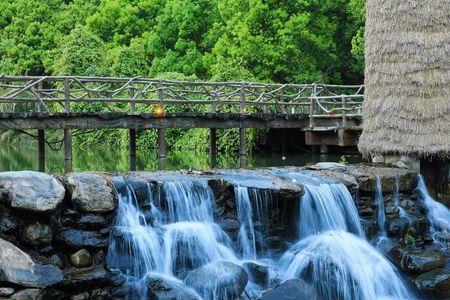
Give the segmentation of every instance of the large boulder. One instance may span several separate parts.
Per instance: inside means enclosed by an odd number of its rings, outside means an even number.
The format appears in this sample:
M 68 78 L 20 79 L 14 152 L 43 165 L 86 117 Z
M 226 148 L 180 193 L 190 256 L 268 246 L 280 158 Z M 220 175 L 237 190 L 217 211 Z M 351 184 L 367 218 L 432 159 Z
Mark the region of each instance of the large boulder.
M 266 266 L 252 262 L 245 262 L 242 266 L 247 273 L 249 277 L 250 282 L 256 283 L 257 284 L 263 287 L 267 287 L 270 283 L 269 268 L 270 267 Z
M 91 266 L 93 262 L 92 256 L 89 251 L 88 252 L 86 249 L 82 249 L 72 254 L 69 258 L 72 265 L 78 268 L 82 268 Z
M 13 300 L 44 300 L 43 294 L 44 294 L 42 290 L 40 289 L 25 289 L 14 294 L 8 299 Z
M 445 263 L 445 257 L 443 253 L 439 253 L 431 252 L 415 249 L 399 247 L 394 247 L 388 254 L 391 259 L 404 271 L 408 273 L 421 274 L 432 270 L 440 267 L 444 267 Z
M 114 190 L 113 192 L 112 183 L 108 182 L 103 176 L 91 173 L 73 173 L 68 176 L 68 182 L 71 187 L 72 185 L 72 201 L 77 209 L 84 212 L 108 212 L 114 210 L 116 204 Z
M 450 299 L 450 270 L 441 268 L 439 268 L 432 271 L 426 273 L 416 278 L 414 282 L 418 289 L 425 293 L 427 296 L 434 297 L 438 299 Z
M 302 280 L 298 279 L 291 279 L 284 282 L 275 288 L 264 293 L 261 300 L 293 300 L 291 299 L 300 300 L 314 300 L 318 299 L 317 292 L 313 286 L 308 284 Z
M 66 247 L 74 249 L 80 249 L 86 247 L 95 248 L 99 248 L 106 247 L 108 241 L 103 237 L 99 233 L 91 231 L 87 231 L 72 229 L 60 232 L 56 237 L 56 240 L 63 243 Z
M 165 277 L 158 274 L 151 273 L 146 276 L 146 281 L 148 289 L 148 299 L 153 300 L 200 300 L 201 298 L 193 289 L 186 286 L 183 282 L 178 280 L 174 278 Z
M 190 287 L 194 288 L 204 299 L 210 299 L 214 298 L 214 295 L 220 299 L 234 299 L 240 297 L 246 287 L 248 280 L 248 274 L 240 267 L 230 262 L 224 261 L 217 261 L 205 265 L 189 273 L 184 282 Z
M 56 267 L 52 265 L 40 265 L 35 263 L 30 256 L 15 246 L 11 243 L 0 238 L 0 281 L 7 282 L 28 287 L 42 287 L 56 283 L 62 280 L 63 276 L 60 270 Z
M 17 209 L 39 213 L 52 211 L 64 200 L 65 190 L 61 183 L 53 177 L 48 174 L 30 171 L 20 171 L 18 172 L 4 172 L 0 173 L 0 186 L 10 191 L 10 198 L 8 201 L 11 207 Z
M 99 287 L 108 287 L 112 285 L 115 285 L 114 280 L 114 276 L 109 272 L 102 266 L 95 266 L 90 268 L 67 268 L 63 270 L 64 278 L 57 286 L 58 289 L 66 291 L 72 291 L 78 292 L 83 290 L 96 288 Z M 120 284 L 124 283 L 122 281 Z

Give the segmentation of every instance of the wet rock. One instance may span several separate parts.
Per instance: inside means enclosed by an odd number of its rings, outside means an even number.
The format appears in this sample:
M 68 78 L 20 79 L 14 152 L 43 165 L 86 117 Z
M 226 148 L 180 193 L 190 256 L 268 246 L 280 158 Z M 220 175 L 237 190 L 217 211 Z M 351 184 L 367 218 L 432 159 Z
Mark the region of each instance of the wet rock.
M 108 225 L 106 218 L 100 215 L 90 214 L 83 214 L 79 219 L 77 223 L 76 223 L 78 228 L 88 230 L 93 230 L 105 227 Z
M 375 210 L 370 207 L 366 207 L 359 210 L 359 215 L 362 217 L 373 216 L 375 214 Z
M 62 276 L 61 272 L 58 268 L 51 265 L 40 265 L 35 263 L 30 256 L 12 244 L 4 240 L 0 239 L 0 281 L 13 283 L 19 285 L 29 287 L 40 287 L 56 283 L 62 280 Z
M 395 263 L 404 271 L 410 273 L 419 274 L 424 273 L 429 271 L 440 267 L 444 267 L 445 263 L 445 257 L 443 253 L 436 253 L 419 250 L 415 249 L 399 247 L 394 247 L 388 254 Z
M 73 300 L 89 300 L 90 298 L 90 296 L 88 292 L 84 292 L 82 293 L 81 293 L 74 295 L 69 299 Z
M 316 164 L 311 166 L 306 167 L 309 169 L 318 170 L 330 170 L 335 171 L 344 172 L 347 170 L 347 166 L 343 164 L 334 162 L 320 162 Z
M 298 279 L 291 279 L 284 282 L 275 288 L 264 293 L 261 300 L 293 300 L 291 299 L 300 300 L 318 300 L 317 292 L 313 286 L 308 284 L 302 280 Z
M 201 299 L 197 293 L 192 289 L 188 287 L 182 282 L 178 280 L 166 277 L 161 276 L 156 274 L 149 274 L 146 279 L 147 283 L 148 291 L 148 299 L 157 300 L 199 300 Z
M 95 264 L 99 264 L 98 265 L 103 263 L 105 258 L 105 254 L 103 250 L 98 250 L 100 251 L 96 251 L 94 255 L 94 260 Z
M 91 299 L 100 300 L 106 300 L 110 299 L 109 291 L 101 289 L 96 289 L 98 290 L 93 290 L 91 293 Z
M 114 210 L 115 206 L 115 198 L 113 190 L 111 187 L 113 183 L 110 183 L 103 177 L 99 175 L 91 173 L 73 173 L 68 176 L 68 181 L 71 186 L 73 186 L 72 197 L 72 201 L 77 209 L 84 212 L 108 212 Z
M 230 262 L 224 261 L 216 261 L 203 266 L 189 273 L 185 280 L 187 286 L 194 288 L 204 299 L 212 299 L 214 295 L 218 295 L 224 299 L 231 299 L 239 297 L 243 292 L 248 281 L 248 276 L 244 269 Z
M 55 254 L 50 257 L 50 262 L 55 265 L 61 269 L 64 267 L 64 264 L 59 255 Z
M 0 232 L 7 233 L 14 233 L 14 231 L 20 227 L 20 220 L 12 214 L 7 211 L 2 209 L 3 210 L 0 214 Z
M 0 297 L 6 297 L 11 295 L 15 292 L 14 288 L 8 287 L 0 287 Z
M 37 223 L 32 223 L 25 226 L 23 230 L 22 237 L 23 242 L 24 242 L 31 245 L 38 245 L 47 244 L 51 243 L 52 239 L 52 231 L 49 225 L 36 222 Z
M 12 208 L 39 213 L 53 211 L 62 201 L 65 194 L 65 190 L 61 183 L 53 177 L 44 173 L 29 171 L 20 171 L 18 172 L 4 172 L 0 173 L 0 185 L 9 190 L 11 194 L 11 199 L 9 199 L 9 204 Z
M 98 248 L 105 247 L 107 244 L 107 240 L 99 234 L 97 232 L 87 231 L 78 230 L 74 229 L 70 229 L 59 233 L 56 237 L 57 241 L 61 242 L 67 247 L 74 249 L 80 249 L 85 247 Z
M 239 222 L 233 219 L 227 219 L 219 221 L 219 226 L 226 232 L 232 234 L 238 231 L 240 227 L 240 226 Z
M 67 268 L 63 270 L 64 278 L 57 286 L 59 289 L 69 291 L 79 291 L 85 289 L 92 289 L 98 287 L 103 287 L 111 285 L 111 274 L 105 270 L 103 266 L 95 266 L 97 267 L 85 268 Z
M 247 273 L 249 277 L 250 282 L 256 283 L 257 284 L 263 287 L 267 287 L 268 286 L 270 282 L 268 281 L 270 280 L 269 275 L 269 267 L 251 262 L 247 262 L 242 265 L 242 266 Z
M 407 230 L 410 225 L 410 220 L 406 219 L 408 218 L 398 217 L 400 218 L 395 218 L 387 221 L 387 232 L 389 236 L 394 237 L 403 237 L 406 233 Z
M 12 295 L 9 299 L 14 300 L 44 300 L 43 295 L 43 291 L 40 289 L 26 289 L 21 291 L 20 291 Z
M 356 165 L 348 165 L 348 173 L 355 177 L 358 181 L 360 190 L 366 192 L 375 192 L 376 188 L 376 177 L 379 176 L 381 181 L 382 187 L 384 193 L 392 193 L 395 188 L 395 179 L 397 175 L 399 177 L 400 189 L 402 191 L 411 191 L 416 187 L 418 178 L 416 173 L 405 169 L 390 167 L 384 165 L 368 164 L 360 164 Z
M 445 299 L 450 298 L 450 270 L 442 269 L 444 268 L 439 268 L 421 275 L 417 278 L 416 278 L 414 282 L 418 289 L 425 293 L 427 296 L 434 297 L 438 299 Z
M 70 255 L 70 261 L 72 265 L 78 268 L 83 268 L 91 266 L 93 261 L 92 262 L 92 257 L 90 253 L 86 249 L 82 249 Z

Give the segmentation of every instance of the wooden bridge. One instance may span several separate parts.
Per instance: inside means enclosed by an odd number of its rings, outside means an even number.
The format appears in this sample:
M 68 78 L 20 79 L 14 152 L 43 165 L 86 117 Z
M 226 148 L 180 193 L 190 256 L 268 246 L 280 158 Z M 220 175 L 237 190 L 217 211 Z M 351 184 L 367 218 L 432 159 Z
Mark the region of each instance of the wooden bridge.
M 245 164 L 246 150 L 245 128 L 293 128 L 305 131 L 306 145 L 335 145 L 344 146 L 355 145 L 361 130 L 364 85 L 294 84 L 274 84 L 239 82 L 192 82 L 139 78 L 106 78 L 102 77 L 46 76 L 41 77 L 0 75 L 0 130 L 38 130 L 39 170 L 45 170 L 45 129 L 64 129 L 65 163 L 65 171 L 70 172 L 72 168 L 72 129 L 103 129 L 124 128 L 129 130 L 130 170 L 136 170 L 136 129 L 154 129 L 158 130 L 158 155 L 160 168 L 164 168 L 165 148 L 165 128 L 210 128 L 210 153 L 212 165 L 215 165 L 217 152 L 216 141 L 216 129 L 239 128 L 241 164 Z

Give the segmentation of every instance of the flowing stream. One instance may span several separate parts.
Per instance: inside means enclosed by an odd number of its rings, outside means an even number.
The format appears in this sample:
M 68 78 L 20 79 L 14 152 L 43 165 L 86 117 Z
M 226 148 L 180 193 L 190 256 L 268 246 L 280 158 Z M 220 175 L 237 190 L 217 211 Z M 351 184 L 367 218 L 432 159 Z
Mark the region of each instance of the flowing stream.
M 162 278 L 176 289 L 187 289 L 194 299 L 229 300 L 229 294 L 214 293 L 207 294 L 185 287 L 184 280 L 189 272 L 213 262 L 228 261 L 241 266 L 250 261 L 269 268 L 269 284 L 293 278 L 300 278 L 316 287 L 320 299 L 414 299 L 414 295 L 407 282 L 392 264 L 375 248 L 366 241 L 354 200 L 344 184 L 318 177 L 306 171 L 299 173 L 273 169 L 273 174 L 303 187 L 305 194 L 300 198 L 300 210 L 292 213 L 298 217 L 298 236 L 284 252 L 277 256 L 265 242 L 269 213 L 269 206 L 272 202 L 270 193 L 265 189 L 245 186 L 238 180 L 232 182 L 235 194 L 236 216 L 239 227 L 237 240 L 233 240 L 218 224 L 213 193 L 206 180 L 186 177 L 175 180 L 162 181 L 156 185 L 147 184 L 148 194 L 144 204 L 139 202 L 131 185 L 122 178 L 117 178 L 115 183 L 119 196 L 119 205 L 107 258 L 109 268 L 120 270 L 127 278 L 125 286 L 129 289 L 127 299 L 147 299 L 148 278 Z M 255 282 L 249 282 L 244 293 L 247 298 L 257 299 L 267 287 Z M 442 226 L 442 222 L 437 222 L 435 227 Z

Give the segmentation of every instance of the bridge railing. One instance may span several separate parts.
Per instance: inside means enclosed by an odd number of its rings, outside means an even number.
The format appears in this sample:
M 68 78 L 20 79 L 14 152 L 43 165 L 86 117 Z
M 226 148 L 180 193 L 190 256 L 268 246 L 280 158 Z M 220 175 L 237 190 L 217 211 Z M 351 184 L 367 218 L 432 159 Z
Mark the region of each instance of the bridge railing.
M 92 112 L 101 111 L 126 112 L 131 114 L 160 111 L 187 112 L 193 111 L 202 112 L 224 113 L 228 112 L 245 113 L 259 112 L 266 113 L 308 114 L 313 122 L 314 117 L 333 116 L 348 116 L 352 114 L 361 114 L 361 109 L 364 91 L 364 85 L 295 84 L 276 84 L 241 82 L 195 82 L 140 78 L 89 77 L 69 76 L 16 76 L 0 75 L 0 113 L 24 111 L 56 113 L 57 112 Z

